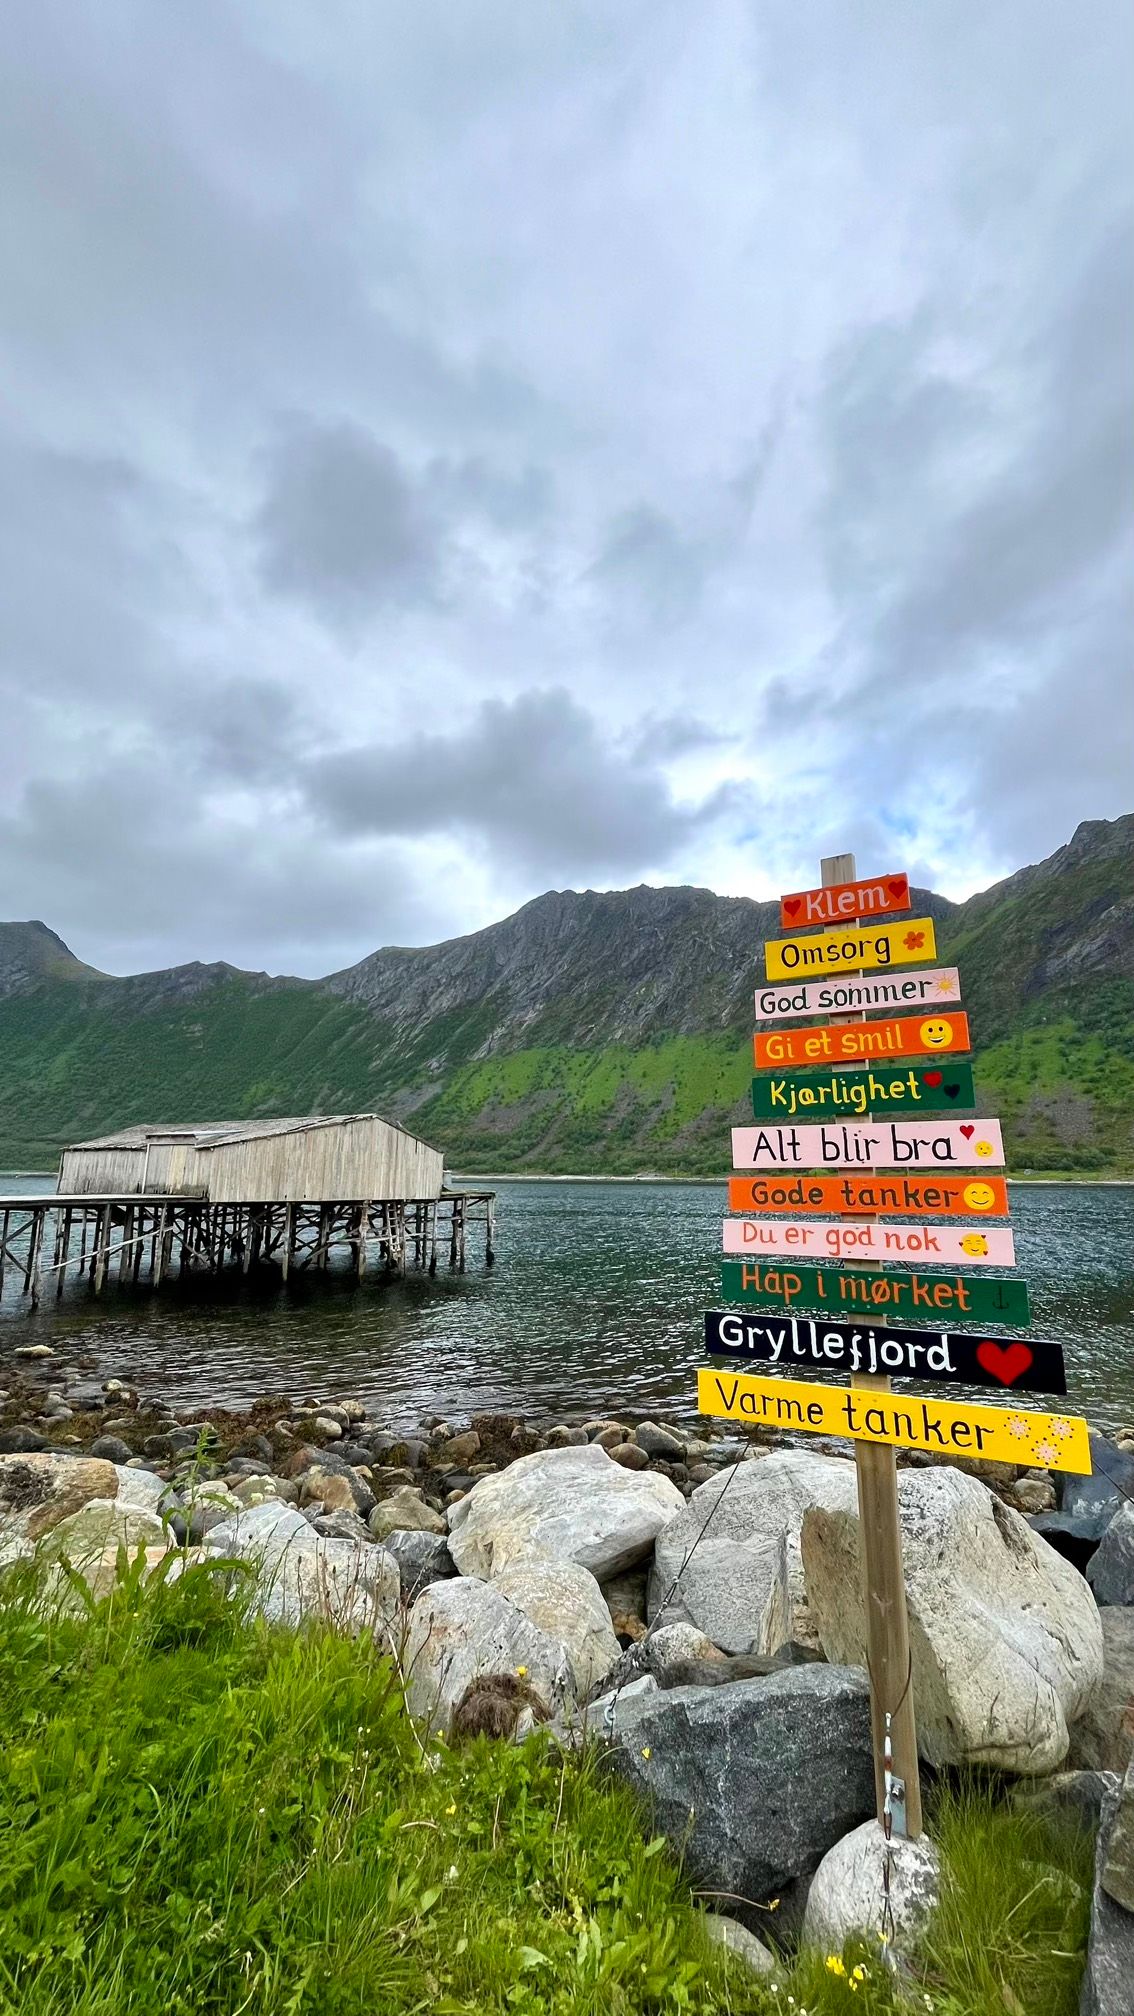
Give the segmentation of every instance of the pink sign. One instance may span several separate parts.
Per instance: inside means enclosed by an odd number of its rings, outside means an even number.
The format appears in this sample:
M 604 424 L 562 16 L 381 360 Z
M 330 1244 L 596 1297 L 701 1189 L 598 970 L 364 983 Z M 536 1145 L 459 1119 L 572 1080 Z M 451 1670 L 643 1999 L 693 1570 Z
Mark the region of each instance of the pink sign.
M 723 1251 L 738 1255 L 765 1253 L 842 1260 L 906 1262 L 954 1267 L 993 1265 L 1015 1266 L 1014 1242 L 1011 1229 L 986 1225 L 977 1227 L 912 1224 L 888 1224 L 880 1220 L 804 1221 L 745 1218 L 726 1219 L 723 1226 Z
M 947 1008 L 959 1004 L 962 996 L 957 968 L 938 968 L 901 976 L 895 973 L 832 978 L 813 982 L 781 982 L 760 987 L 755 996 L 756 1020 L 777 1022 L 799 1018 L 858 1012 L 908 1013 L 936 1006 Z
M 921 1169 L 972 1167 L 996 1168 L 1005 1165 L 1000 1123 L 995 1120 L 941 1121 L 829 1122 L 823 1125 L 773 1125 L 733 1128 L 731 1137 L 735 1170 L 845 1168 Z

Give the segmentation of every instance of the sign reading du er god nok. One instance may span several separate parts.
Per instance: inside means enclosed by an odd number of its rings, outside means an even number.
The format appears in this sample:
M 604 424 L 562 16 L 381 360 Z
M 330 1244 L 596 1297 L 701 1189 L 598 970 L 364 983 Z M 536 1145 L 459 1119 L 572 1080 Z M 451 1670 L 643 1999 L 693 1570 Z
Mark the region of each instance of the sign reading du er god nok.
M 839 1063 L 884 1061 L 893 1058 L 966 1054 L 969 1048 L 968 1017 L 962 1012 L 935 1013 L 813 1028 L 758 1032 L 753 1038 L 754 1062 L 757 1069 Z
M 888 1223 L 880 1219 L 825 1220 L 737 1217 L 723 1220 L 722 1241 L 724 1252 L 741 1255 L 767 1253 L 860 1262 L 875 1261 L 936 1266 L 1015 1266 L 1014 1239 L 1010 1227 L 987 1224 L 973 1227 L 934 1224 Z
M 896 1329 L 878 1322 L 833 1323 L 804 1316 L 754 1317 L 735 1311 L 710 1311 L 705 1315 L 705 1347 L 709 1356 L 726 1356 L 775 1365 L 783 1370 L 878 1375 L 1063 1394 L 1067 1391 L 1063 1352 L 1057 1343 L 1045 1340 L 998 1339 L 944 1330 Z
M 848 972 L 931 962 L 937 957 L 933 919 L 921 918 L 888 925 L 865 925 L 847 929 L 765 942 L 765 971 L 768 980 L 807 979 L 834 971 Z
M 738 1171 L 753 1170 L 839 1168 L 1003 1168 L 1004 1155 L 1000 1123 L 995 1120 L 951 1121 L 943 1119 L 935 1122 L 872 1122 L 856 1124 L 796 1125 L 785 1124 L 732 1129 L 733 1165 Z
M 825 1113 L 882 1116 L 889 1112 L 968 1110 L 976 1103 L 971 1065 L 946 1059 L 939 1065 L 801 1072 L 769 1073 L 752 1080 L 752 1099 L 755 1118 L 813 1119 Z

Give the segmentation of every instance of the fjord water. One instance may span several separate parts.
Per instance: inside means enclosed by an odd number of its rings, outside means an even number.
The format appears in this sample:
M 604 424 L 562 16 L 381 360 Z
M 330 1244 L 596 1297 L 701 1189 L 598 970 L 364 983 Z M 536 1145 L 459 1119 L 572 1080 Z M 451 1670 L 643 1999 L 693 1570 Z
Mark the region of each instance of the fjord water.
M 106 1288 L 98 1302 L 77 1282 L 30 1316 L 10 1269 L 0 1327 L 0 1381 L 17 1343 L 48 1342 L 63 1365 L 85 1358 L 180 1407 L 245 1403 L 260 1395 L 361 1397 L 382 1418 L 407 1427 L 429 1412 L 455 1419 L 488 1409 L 542 1417 L 628 1412 L 693 1419 L 702 1311 L 719 1303 L 720 1225 L 726 1206 L 726 1183 L 478 1180 L 497 1188 L 497 1266 L 487 1273 L 471 1240 L 469 1272 L 386 1284 L 371 1275 L 359 1287 L 345 1271 L 279 1283 L 229 1276 L 151 1290 Z M 1069 1370 L 1067 1408 L 1104 1427 L 1134 1422 L 1134 1186 L 1015 1185 L 1010 1196 L 1020 1270 L 1030 1284 L 1034 1334 L 1062 1341 Z M 13 1191 L 51 1190 L 50 1178 L 0 1181 Z

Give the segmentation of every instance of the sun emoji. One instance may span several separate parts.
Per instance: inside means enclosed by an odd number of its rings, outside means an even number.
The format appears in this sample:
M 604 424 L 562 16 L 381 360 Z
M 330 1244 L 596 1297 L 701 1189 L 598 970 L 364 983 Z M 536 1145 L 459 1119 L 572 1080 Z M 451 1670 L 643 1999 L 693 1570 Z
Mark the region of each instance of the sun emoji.
M 967 1255 L 974 1257 L 986 1256 L 989 1250 L 987 1237 L 974 1231 L 964 1235 L 960 1241 L 961 1250 Z
M 991 1157 L 994 1152 L 992 1144 L 987 1141 L 980 1141 L 975 1144 L 974 1153 L 982 1159 L 987 1159 Z
M 949 977 L 943 976 L 936 983 L 936 991 L 940 994 L 948 996 L 954 994 L 955 990 L 955 984 Z

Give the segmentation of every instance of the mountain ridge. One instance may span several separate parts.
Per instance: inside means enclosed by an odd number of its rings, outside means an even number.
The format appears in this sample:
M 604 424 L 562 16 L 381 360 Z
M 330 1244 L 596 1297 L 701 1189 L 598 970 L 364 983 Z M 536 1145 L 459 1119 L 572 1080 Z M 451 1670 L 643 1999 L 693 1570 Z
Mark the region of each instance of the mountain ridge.
M 414 1126 L 466 1167 L 708 1171 L 722 1166 L 728 1124 L 745 1117 L 753 991 L 762 978 L 762 939 L 779 934 L 779 905 L 683 884 L 616 891 L 547 891 L 485 929 L 427 947 L 383 947 L 321 980 L 251 972 L 214 960 L 116 978 L 85 964 L 41 921 L 0 925 L 0 1146 L 9 1160 L 52 1162 L 64 1140 L 141 1120 L 170 1123 L 197 1109 L 250 1117 L 377 1107 Z M 974 1023 L 977 1077 L 984 1110 L 1002 1110 L 1015 1165 L 1126 1170 L 1134 1161 L 1134 813 L 1113 821 L 1084 821 L 1057 851 L 959 904 L 921 888 L 911 892 L 915 912 L 935 917 L 941 963 L 961 963 L 965 1002 Z

